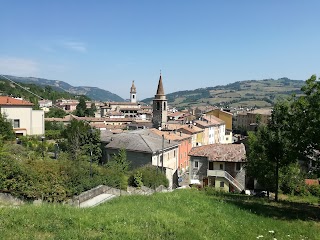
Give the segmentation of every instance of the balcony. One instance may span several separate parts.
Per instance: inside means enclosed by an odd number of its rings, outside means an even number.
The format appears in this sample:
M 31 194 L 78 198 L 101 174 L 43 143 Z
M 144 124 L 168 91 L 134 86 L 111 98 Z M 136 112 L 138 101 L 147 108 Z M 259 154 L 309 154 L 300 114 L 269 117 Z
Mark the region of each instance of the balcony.
M 227 172 L 223 170 L 207 170 L 207 176 L 217 177 L 221 177 L 227 179 L 233 186 L 237 188 L 238 191 L 240 191 L 244 190 L 244 186 L 241 184 Z

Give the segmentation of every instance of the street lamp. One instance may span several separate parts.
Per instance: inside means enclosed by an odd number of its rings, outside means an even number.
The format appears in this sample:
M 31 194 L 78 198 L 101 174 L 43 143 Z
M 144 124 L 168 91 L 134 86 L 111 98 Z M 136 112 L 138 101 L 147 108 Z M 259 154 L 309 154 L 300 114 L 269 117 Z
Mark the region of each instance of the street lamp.
M 41 136 L 42 146 L 42 156 L 44 160 L 44 144 L 45 136 Z

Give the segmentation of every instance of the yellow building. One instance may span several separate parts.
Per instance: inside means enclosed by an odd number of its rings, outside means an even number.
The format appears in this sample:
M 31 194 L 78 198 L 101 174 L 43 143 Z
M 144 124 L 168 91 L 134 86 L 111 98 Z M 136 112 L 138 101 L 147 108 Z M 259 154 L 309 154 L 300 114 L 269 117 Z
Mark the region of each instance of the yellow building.
M 232 131 L 232 118 L 233 114 L 219 109 L 218 108 L 207 112 L 206 115 L 212 115 L 224 121 L 225 122 L 226 130 L 228 130 Z

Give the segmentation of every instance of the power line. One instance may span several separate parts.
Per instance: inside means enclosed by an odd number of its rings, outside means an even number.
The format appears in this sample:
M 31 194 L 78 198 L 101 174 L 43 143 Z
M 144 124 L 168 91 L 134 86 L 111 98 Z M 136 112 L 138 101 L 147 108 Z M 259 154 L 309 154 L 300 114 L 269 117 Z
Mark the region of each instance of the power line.
M 4 78 L 12 83 L 13 83 L 23 89 L 37 97 L 41 100 L 45 99 L 44 98 L 34 93 L 28 89 L 17 83 L 9 78 L 5 76 L 0 74 L 0 76 Z

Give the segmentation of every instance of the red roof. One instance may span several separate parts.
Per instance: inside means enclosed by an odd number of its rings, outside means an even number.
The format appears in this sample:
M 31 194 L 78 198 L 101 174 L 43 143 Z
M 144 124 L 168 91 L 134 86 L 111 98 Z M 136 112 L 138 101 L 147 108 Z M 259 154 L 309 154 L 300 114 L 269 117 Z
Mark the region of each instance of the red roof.
M 319 180 L 317 179 L 305 179 L 305 183 L 308 185 L 319 185 Z
M 30 102 L 23 100 L 13 98 L 5 96 L 0 96 L 0 105 L 8 105 L 13 106 L 11 105 L 20 106 L 32 106 L 34 105 Z

